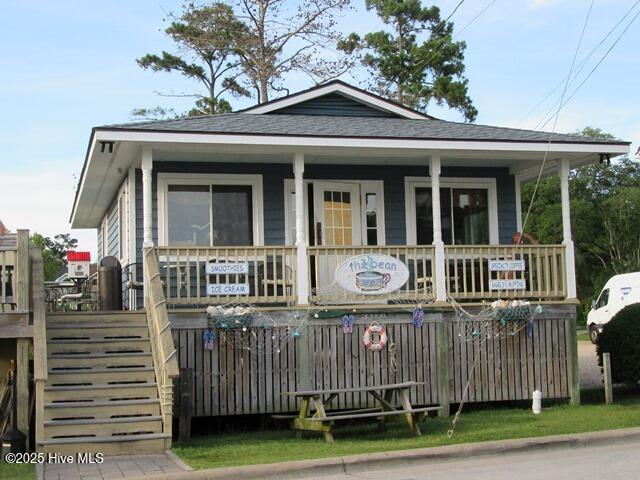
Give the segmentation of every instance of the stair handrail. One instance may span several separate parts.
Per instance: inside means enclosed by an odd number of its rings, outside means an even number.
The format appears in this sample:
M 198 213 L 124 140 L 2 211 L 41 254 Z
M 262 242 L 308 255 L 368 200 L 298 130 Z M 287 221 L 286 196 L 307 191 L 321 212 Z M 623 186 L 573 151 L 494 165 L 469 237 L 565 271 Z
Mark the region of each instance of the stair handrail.
M 179 368 L 169 320 L 165 295 L 160 276 L 160 271 L 158 257 L 154 248 L 145 248 L 143 252 L 144 261 L 145 301 L 146 313 L 150 331 L 150 337 L 161 405 L 161 411 L 163 418 L 163 432 L 171 436 L 173 411 L 173 379 L 179 377 Z M 167 448 L 171 445 L 169 437 Z
M 35 390 L 35 435 L 36 445 L 44 439 L 44 389 L 48 376 L 46 329 L 46 305 L 44 285 L 44 267 L 42 253 L 39 248 L 29 248 L 29 255 L 31 278 L 31 305 L 33 317 L 34 374 Z
M 46 309 L 44 287 L 44 270 L 42 252 L 37 248 L 30 248 L 29 255 L 31 263 L 32 281 L 32 301 L 33 323 L 34 345 L 34 381 L 46 381 L 48 377 L 47 362 L 46 319 Z

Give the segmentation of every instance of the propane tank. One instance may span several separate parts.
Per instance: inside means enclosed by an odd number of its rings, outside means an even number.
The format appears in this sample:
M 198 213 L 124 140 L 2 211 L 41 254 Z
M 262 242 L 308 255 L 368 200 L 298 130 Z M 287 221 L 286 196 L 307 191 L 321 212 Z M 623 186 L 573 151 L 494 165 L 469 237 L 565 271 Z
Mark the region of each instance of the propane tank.
M 536 390 L 533 392 L 532 405 L 532 410 L 533 414 L 537 415 L 541 413 L 541 409 L 542 393 L 540 390 Z

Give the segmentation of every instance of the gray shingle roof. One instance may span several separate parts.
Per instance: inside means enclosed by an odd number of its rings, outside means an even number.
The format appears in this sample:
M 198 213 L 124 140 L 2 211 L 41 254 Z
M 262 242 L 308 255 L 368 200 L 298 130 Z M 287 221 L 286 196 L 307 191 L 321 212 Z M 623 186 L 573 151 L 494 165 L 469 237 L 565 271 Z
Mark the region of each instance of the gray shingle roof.
M 549 142 L 549 133 L 527 130 L 463 123 L 450 122 L 436 119 L 411 119 L 368 117 L 325 116 L 290 114 L 269 114 L 230 113 L 224 114 L 195 117 L 173 120 L 141 122 L 96 127 L 100 130 L 123 130 L 165 132 L 286 136 L 407 139 L 432 140 L 503 141 L 512 142 Z M 618 140 L 599 139 L 567 134 L 553 134 L 553 142 L 596 144 L 629 144 Z

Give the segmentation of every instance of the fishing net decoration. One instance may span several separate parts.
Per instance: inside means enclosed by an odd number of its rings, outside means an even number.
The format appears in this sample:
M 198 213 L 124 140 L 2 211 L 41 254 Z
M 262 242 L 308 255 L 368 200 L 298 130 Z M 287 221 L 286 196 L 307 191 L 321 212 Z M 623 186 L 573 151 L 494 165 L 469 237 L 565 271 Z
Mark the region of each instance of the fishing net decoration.
M 541 309 L 540 305 L 534 310 L 529 301 L 515 300 L 497 300 L 488 305 L 482 307 L 479 311 L 471 313 L 453 299 L 448 299 L 455 312 L 456 329 L 460 339 L 467 342 L 482 341 L 512 337 L 522 330 L 531 326 L 534 318 L 534 313 Z
M 220 341 L 237 349 L 245 350 L 256 353 L 260 353 L 266 350 L 278 353 L 285 348 L 287 343 L 301 337 L 302 328 L 310 314 L 296 311 L 281 312 L 280 318 L 277 323 L 268 312 L 261 310 L 250 304 L 231 303 L 221 306 L 211 306 L 207 308 L 207 312 L 209 331 L 215 330 Z
M 399 290 L 390 294 L 389 299 L 390 303 L 396 305 L 403 310 L 413 314 L 416 309 L 422 310 L 424 306 L 431 305 L 434 301 L 434 295 L 431 287 L 426 287 L 428 288 L 417 290 Z

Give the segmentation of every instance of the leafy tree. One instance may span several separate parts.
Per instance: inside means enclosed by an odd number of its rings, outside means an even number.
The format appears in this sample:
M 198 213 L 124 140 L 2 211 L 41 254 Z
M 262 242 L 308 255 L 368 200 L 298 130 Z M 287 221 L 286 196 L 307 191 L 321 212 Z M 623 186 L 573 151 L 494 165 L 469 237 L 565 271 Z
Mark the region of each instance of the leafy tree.
M 375 11 L 388 29 L 369 33 L 362 37 L 354 32 L 337 44 L 341 50 L 358 56 L 372 76 L 370 87 L 382 95 L 404 105 L 426 112 L 431 101 L 439 105 L 446 105 L 462 112 L 467 121 L 474 121 L 478 113 L 468 94 L 468 80 L 463 76 L 465 68 L 464 59 L 465 42 L 454 42 L 453 37 L 453 23 L 441 19 L 440 10 L 437 6 L 423 7 L 420 0 L 366 0 L 366 9 Z
M 347 7 L 351 0 L 303 0 L 297 3 L 285 0 L 238 0 L 239 18 L 245 23 L 245 29 L 237 39 L 236 50 L 242 60 L 243 78 L 246 85 L 254 91 L 259 103 L 268 102 L 272 93 L 288 92 L 283 83 L 283 79 L 288 73 L 296 71 L 308 75 L 316 83 L 337 77 L 351 66 L 345 58 L 329 58 L 320 54 L 326 50 L 326 46 L 336 44 L 340 35 L 334 30 L 335 22 L 335 14 Z
M 628 187 L 620 190 L 604 201 L 604 245 L 600 246 L 601 252 L 593 252 L 601 261 L 604 269 L 610 269 L 617 274 L 635 271 L 640 271 L 640 187 Z
M 45 281 L 54 280 L 64 273 L 67 265 L 66 256 L 67 251 L 77 248 L 77 239 L 71 237 L 70 234 L 61 234 L 55 235 L 53 239 L 35 232 L 30 237 L 30 245 L 41 249 L 43 258 L 44 272 Z
M 640 163 L 625 156 L 609 165 L 605 163 L 591 164 L 575 169 L 570 174 L 570 196 L 572 232 L 576 250 L 576 272 L 579 297 L 582 301 L 582 313 L 587 310 L 591 300 L 597 295 L 608 278 L 613 274 L 640 270 L 640 242 Z M 562 220 L 559 176 L 550 176 L 541 180 L 525 229 L 542 243 L 562 243 Z M 523 185 L 522 196 L 523 216 L 530 204 L 534 188 L 534 182 Z M 588 127 L 575 133 L 591 137 L 613 139 L 613 135 L 596 128 Z
M 190 1 L 184 5 L 182 16 L 175 18 L 164 32 L 176 42 L 180 53 L 175 54 L 164 51 L 160 55 L 148 54 L 136 60 L 138 65 L 145 69 L 150 69 L 154 71 L 177 72 L 200 83 L 204 87 L 206 94 L 197 93 L 190 95 L 196 98 L 195 105 L 186 115 L 190 116 L 231 112 L 231 105 L 223 95 L 248 96 L 249 92 L 238 83 L 237 78 L 240 73 L 239 60 L 235 55 L 235 43 L 237 38 L 245 29 L 244 25 L 235 15 L 230 5 L 220 2 L 205 6 L 198 6 Z M 152 118 L 175 116 L 175 112 L 159 107 L 149 109 L 138 109 L 133 111 L 134 116 Z

